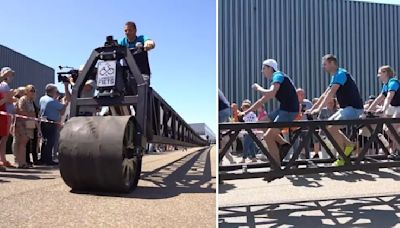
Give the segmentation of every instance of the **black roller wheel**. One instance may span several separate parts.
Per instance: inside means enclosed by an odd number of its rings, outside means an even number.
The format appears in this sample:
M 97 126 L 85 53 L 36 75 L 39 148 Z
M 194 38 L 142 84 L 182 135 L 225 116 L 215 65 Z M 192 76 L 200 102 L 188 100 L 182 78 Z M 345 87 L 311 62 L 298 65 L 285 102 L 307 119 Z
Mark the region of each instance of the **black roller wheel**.
M 74 190 L 79 191 L 123 192 L 130 192 L 137 186 L 141 170 L 141 152 L 142 148 L 134 145 L 134 139 L 136 137 L 136 127 L 134 117 L 124 116 L 109 116 L 107 117 L 75 117 L 70 119 L 63 128 L 60 134 L 59 154 L 60 168 L 60 172 L 64 182 Z

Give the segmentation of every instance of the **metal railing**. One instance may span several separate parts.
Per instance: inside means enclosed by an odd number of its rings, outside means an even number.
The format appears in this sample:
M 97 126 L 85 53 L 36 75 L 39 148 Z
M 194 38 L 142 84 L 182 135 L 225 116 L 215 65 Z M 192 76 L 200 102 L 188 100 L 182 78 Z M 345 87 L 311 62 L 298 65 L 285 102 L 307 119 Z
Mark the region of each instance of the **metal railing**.
M 221 147 L 219 154 L 219 174 L 220 180 L 255 178 L 263 177 L 269 181 L 287 175 L 293 175 L 334 172 L 338 171 L 367 170 L 391 167 L 400 167 L 400 161 L 388 160 L 389 150 L 379 138 L 379 134 L 384 133 L 384 128 L 393 135 L 392 141 L 400 142 L 400 137 L 396 130 L 394 125 L 400 123 L 400 119 L 394 118 L 369 118 L 365 119 L 332 121 L 322 120 L 284 122 L 275 123 L 269 122 L 243 123 L 223 123 L 219 124 L 220 143 Z M 283 160 L 280 165 L 274 160 L 265 145 L 265 142 L 254 134 L 253 130 L 258 129 L 267 129 L 270 128 L 288 128 L 297 130 L 289 130 L 289 140 L 292 145 L 293 153 L 289 160 Z M 263 162 L 223 165 L 222 161 L 229 149 L 237 138 L 241 130 L 248 134 L 259 149 L 266 156 L 267 161 Z M 354 141 L 358 139 L 360 129 L 368 130 L 370 134 L 369 140 L 360 148 L 353 152 L 351 156 L 345 156 L 344 152 L 344 148 L 341 148 L 328 130 L 328 126 L 341 126 L 346 129 L 344 132 L 350 140 Z M 299 159 L 301 152 L 309 146 L 312 138 L 321 145 L 321 146 L 328 155 L 328 158 L 313 158 Z M 337 167 L 328 165 L 336 160 L 340 155 L 346 163 L 342 166 Z M 376 150 L 384 153 L 377 153 L 373 154 L 367 153 L 374 142 L 377 146 Z M 298 147 L 293 148 L 294 143 L 299 139 L 301 132 L 305 132 Z M 228 143 L 221 144 L 221 140 L 224 136 L 229 138 Z M 326 139 L 323 139 L 319 133 L 319 128 L 325 135 Z

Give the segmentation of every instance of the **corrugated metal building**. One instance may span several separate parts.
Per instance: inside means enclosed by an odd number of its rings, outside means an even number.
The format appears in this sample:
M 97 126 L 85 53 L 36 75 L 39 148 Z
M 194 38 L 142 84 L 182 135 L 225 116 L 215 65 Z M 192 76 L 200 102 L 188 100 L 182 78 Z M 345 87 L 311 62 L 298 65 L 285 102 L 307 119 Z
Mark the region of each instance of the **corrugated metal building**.
M 16 88 L 20 86 L 24 86 L 30 84 L 34 85 L 37 93 L 36 100 L 37 103 L 41 96 L 45 94 L 45 88 L 46 84 L 54 82 L 54 77 L 55 73 L 54 69 L 43 64 L 11 49 L 0 44 L 0 67 L 8 66 L 12 68 L 16 73 L 16 75 L 10 86 L 12 88 Z
M 203 139 L 207 139 L 207 135 L 208 136 L 208 140 L 213 143 L 215 143 L 216 139 L 216 137 L 212 130 L 204 123 L 192 123 L 194 124 L 189 124 L 197 134 L 199 134 Z
M 219 46 L 218 63 L 219 86 L 230 101 L 241 102 L 245 97 L 254 101 L 260 96 L 250 89 L 252 83 L 257 82 L 269 88 L 268 84 L 261 74 L 262 60 L 272 57 L 278 61 L 280 69 L 293 78 L 296 86 L 304 88 L 308 99 L 317 97 L 325 90 L 330 78 L 321 68 L 321 57 L 327 53 L 334 53 L 338 58 L 339 64 L 350 72 L 354 77 L 364 99 L 373 94 L 378 94 L 381 86 L 376 76 L 379 65 L 390 64 L 398 73 L 400 66 L 400 6 L 384 4 L 342 0 L 218 0 L 218 42 Z

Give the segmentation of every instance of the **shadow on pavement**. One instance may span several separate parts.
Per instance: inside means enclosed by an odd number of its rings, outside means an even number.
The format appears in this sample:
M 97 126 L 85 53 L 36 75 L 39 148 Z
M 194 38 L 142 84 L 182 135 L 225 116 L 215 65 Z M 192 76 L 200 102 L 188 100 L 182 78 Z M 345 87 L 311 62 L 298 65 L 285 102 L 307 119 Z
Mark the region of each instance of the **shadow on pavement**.
M 0 184 L 3 183 L 7 183 L 11 181 L 0 179 Z
M 285 177 L 295 186 L 315 188 L 323 187 L 323 178 L 328 178 L 334 180 L 350 182 L 373 181 L 377 181 L 377 179 L 387 179 L 400 180 L 400 173 L 400 169 L 390 169 L 395 172 L 390 172 L 381 169 L 380 171 L 370 171 L 361 173 L 358 171 L 352 171 L 337 173 L 323 173 L 319 174 L 297 175 L 291 175 Z M 225 181 L 219 183 L 219 194 L 223 194 L 228 192 L 236 188 L 235 184 L 231 184 Z M 399 173 L 397 176 L 396 173 Z
M 218 188 L 219 194 L 221 194 L 226 193 L 231 190 L 236 188 L 236 186 L 232 184 L 229 184 L 225 182 L 223 182 L 219 184 L 219 190 Z
M 344 227 L 392 227 L 399 223 L 400 219 L 400 195 L 391 195 L 387 196 L 369 197 L 323 200 L 273 204 L 223 207 L 219 207 L 219 217 L 218 219 L 219 227 L 253 227 L 257 226 L 280 227 L 331 227 L 335 226 Z
M 155 187 L 139 186 L 132 192 L 128 194 L 91 193 L 96 195 L 117 197 L 132 198 L 155 199 L 171 198 L 179 195 L 183 193 L 216 193 L 215 184 L 212 183 L 213 178 L 211 172 L 210 147 L 194 152 L 150 172 L 143 172 L 139 181 L 148 181 L 155 185 Z M 75 191 L 70 192 L 81 194 L 80 193 L 84 194 L 89 192 Z
M 400 180 L 400 175 L 397 175 L 392 172 L 385 171 L 384 169 L 380 171 L 375 171 L 361 172 L 363 173 L 350 171 L 349 172 L 335 173 L 312 174 L 308 175 L 288 176 L 287 175 L 287 179 L 291 181 L 294 186 L 298 186 L 314 188 L 322 187 L 322 178 L 328 178 L 334 180 L 350 182 L 372 181 L 376 181 L 379 179 L 387 179 Z
M 17 179 L 32 180 L 37 180 L 44 179 L 39 176 L 35 175 L 24 175 L 12 173 L 0 173 L 0 178 L 13 178 Z
M 52 174 L 51 170 L 52 171 L 58 169 L 58 167 L 35 166 L 34 168 L 24 169 L 11 168 L 7 168 L 6 171 L 0 172 L 0 178 L 9 178 L 27 180 L 35 180 L 52 179 L 56 179 L 56 177 L 50 176 L 44 176 L 47 174 Z M 0 183 L 3 182 L 11 182 L 9 181 L 1 180 L 0 179 Z

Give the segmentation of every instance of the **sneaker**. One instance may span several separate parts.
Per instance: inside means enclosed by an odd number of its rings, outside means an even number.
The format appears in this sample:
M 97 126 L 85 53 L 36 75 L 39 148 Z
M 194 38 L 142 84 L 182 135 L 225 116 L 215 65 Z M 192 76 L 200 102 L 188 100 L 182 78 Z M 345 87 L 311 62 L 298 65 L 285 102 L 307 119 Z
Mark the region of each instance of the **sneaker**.
M 19 165 L 18 164 L 17 169 L 28 169 L 29 168 L 28 164 L 24 164 L 23 165 Z
M 242 163 L 246 163 L 246 159 L 244 158 L 239 162 Z
M 398 161 L 400 160 L 400 155 L 398 150 L 395 151 L 395 152 L 389 155 L 388 154 L 388 159 Z
M 345 164 L 345 160 L 339 156 L 339 160 L 338 158 L 334 163 L 333 161 L 332 166 L 336 167 L 343 166 Z M 354 150 L 355 148 L 356 147 L 352 145 L 350 146 L 346 146 L 344 152 L 344 153 L 348 158 Z
M 343 166 L 345 163 L 346 162 L 342 159 L 337 159 L 336 161 L 332 163 L 332 166 L 336 167 Z
M 345 148 L 344 153 L 348 158 L 354 150 L 355 148 L 355 146 L 351 145 L 353 146 L 346 146 Z
M 252 158 L 251 161 L 251 162 L 256 163 L 257 161 L 257 159 L 256 158 Z
M 291 146 L 291 144 L 287 143 L 281 145 L 277 143 L 278 148 L 280 153 L 280 157 L 281 161 L 286 157 L 290 150 Z
M 39 166 L 37 165 L 41 166 L 39 165 L 45 165 L 46 163 L 40 160 L 36 161 L 34 161 L 33 164 Z
M 51 166 L 56 166 L 59 164 L 57 162 L 51 161 L 49 162 L 47 162 L 46 165 Z

